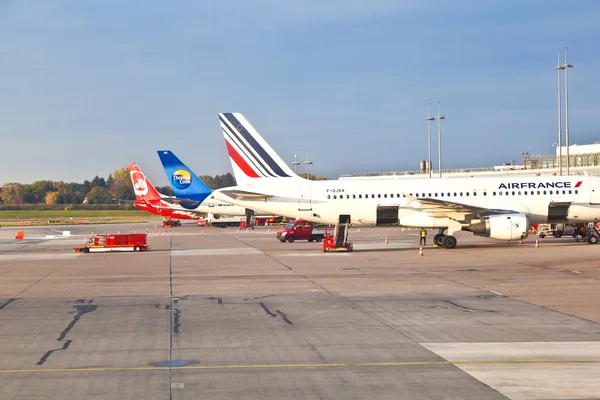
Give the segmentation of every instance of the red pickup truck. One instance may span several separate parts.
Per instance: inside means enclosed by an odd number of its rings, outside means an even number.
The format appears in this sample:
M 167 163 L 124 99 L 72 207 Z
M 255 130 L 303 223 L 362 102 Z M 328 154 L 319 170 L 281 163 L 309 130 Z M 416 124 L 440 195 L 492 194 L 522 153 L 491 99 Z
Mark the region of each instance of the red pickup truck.
M 318 230 L 314 228 L 314 223 L 302 220 L 293 220 L 279 230 L 276 235 L 278 240 L 282 242 L 287 241 L 291 243 L 297 240 L 304 240 L 320 242 L 323 240 L 324 231 L 320 229 Z

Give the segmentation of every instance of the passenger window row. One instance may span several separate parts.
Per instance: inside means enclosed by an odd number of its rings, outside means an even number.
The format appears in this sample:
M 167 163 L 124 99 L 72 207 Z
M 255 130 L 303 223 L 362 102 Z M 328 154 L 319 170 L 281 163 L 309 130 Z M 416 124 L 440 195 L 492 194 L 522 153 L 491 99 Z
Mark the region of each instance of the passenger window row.
M 506 192 L 498 191 L 499 192 L 493 191 L 492 196 L 538 195 L 546 195 L 561 194 L 561 190 L 542 190 L 544 191 L 537 190 L 537 192 L 533 190 L 525 190 L 523 191 L 504 191 Z M 441 192 L 437 193 L 418 193 L 414 194 L 414 197 L 421 198 L 444 197 L 467 197 L 471 196 L 471 192 L 449 192 L 445 193 Z M 365 194 L 364 199 L 373 198 L 395 198 L 406 197 L 402 194 L 389 194 Z M 363 194 L 353 194 L 351 195 L 347 194 L 345 195 L 327 195 L 327 199 L 350 199 L 352 195 L 352 199 L 363 199 Z M 562 194 L 578 194 L 578 190 L 562 190 Z M 486 196 L 489 195 L 485 190 L 481 195 Z M 473 197 L 477 197 L 477 192 L 472 192 Z M 408 195 L 413 196 L 413 192 Z

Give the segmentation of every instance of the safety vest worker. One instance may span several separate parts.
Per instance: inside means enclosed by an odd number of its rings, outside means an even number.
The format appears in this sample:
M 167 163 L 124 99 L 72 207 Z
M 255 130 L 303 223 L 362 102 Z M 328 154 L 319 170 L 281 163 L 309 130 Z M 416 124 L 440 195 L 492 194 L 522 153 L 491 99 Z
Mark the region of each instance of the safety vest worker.
M 420 245 L 426 245 L 426 241 L 427 231 L 423 228 L 421 228 L 420 233 Z

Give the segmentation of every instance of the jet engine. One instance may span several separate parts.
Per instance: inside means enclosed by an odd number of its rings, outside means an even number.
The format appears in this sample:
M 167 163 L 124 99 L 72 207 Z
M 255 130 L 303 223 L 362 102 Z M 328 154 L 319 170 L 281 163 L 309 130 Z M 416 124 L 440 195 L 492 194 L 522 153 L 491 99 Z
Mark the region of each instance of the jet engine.
M 501 240 L 520 240 L 525 238 L 528 236 L 529 226 L 529 221 L 527 215 L 520 213 L 516 213 L 512 214 L 503 214 L 487 216 L 472 222 L 469 229 L 473 234 Z

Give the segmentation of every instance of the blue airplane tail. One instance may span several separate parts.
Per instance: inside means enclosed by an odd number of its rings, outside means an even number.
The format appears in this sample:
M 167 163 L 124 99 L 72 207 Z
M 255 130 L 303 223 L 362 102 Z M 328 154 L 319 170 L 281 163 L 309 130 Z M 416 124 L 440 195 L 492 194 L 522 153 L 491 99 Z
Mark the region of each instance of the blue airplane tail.
M 157 152 L 166 173 L 175 196 L 179 198 L 202 202 L 212 193 L 211 189 L 199 179 L 197 175 L 174 155 L 170 150 L 159 150 Z

